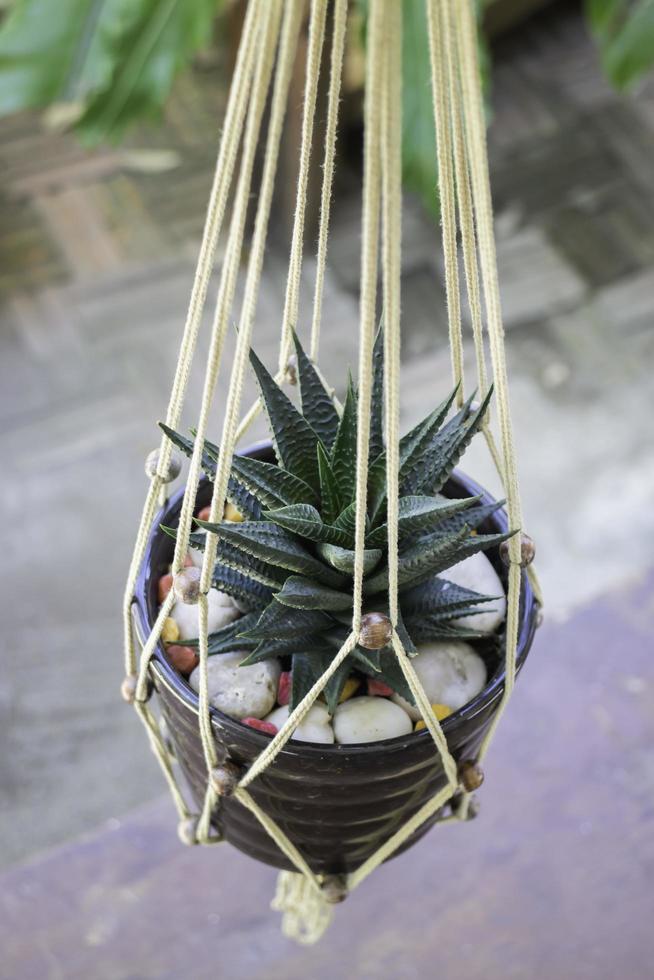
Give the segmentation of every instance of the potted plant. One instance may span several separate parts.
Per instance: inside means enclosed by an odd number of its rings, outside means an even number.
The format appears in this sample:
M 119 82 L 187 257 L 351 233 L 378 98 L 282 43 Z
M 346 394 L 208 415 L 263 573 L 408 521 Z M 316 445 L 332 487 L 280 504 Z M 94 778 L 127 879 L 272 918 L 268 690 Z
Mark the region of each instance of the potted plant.
M 296 338 L 296 363 L 301 409 L 295 407 L 253 352 L 250 356 L 273 439 L 233 458 L 224 522 L 215 526 L 206 521 L 219 448 L 207 441 L 203 448 L 204 479 L 197 494 L 197 529 L 191 536 L 189 562 L 199 563 L 207 529 L 220 534 L 209 604 L 209 687 L 212 723 L 221 756 L 245 767 L 256 757 L 328 665 L 349 632 L 352 614 L 357 416 L 357 392 L 351 380 L 340 412 Z M 271 815 L 318 873 L 344 873 L 355 869 L 446 783 L 443 768 L 388 641 L 385 448 L 383 438 L 383 347 L 380 331 L 374 350 L 362 636 L 358 645 L 330 679 L 320 699 L 269 768 L 248 787 L 256 802 Z M 471 399 L 453 413 L 455 391 L 400 441 L 399 572 L 400 634 L 457 761 L 472 760 L 498 706 L 504 686 L 503 656 L 506 571 L 500 552 L 511 534 L 503 507 L 454 467 L 482 423 L 492 393 L 476 406 Z M 197 607 L 175 604 L 152 663 L 152 676 L 179 763 L 199 804 L 204 796 L 207 776 L 197 724 Z M 169 566 L 183 494 L 182 490 L 167 503 L 154 524 L 136 593 L 138 630 L 147 636 L 170 582 Z M 213 820 L 220 834 L 248 854 L 280 868 L 293 868 L 253 815 L 236 800 L 225 797 Z M 526 576 L 522 575 L 517 668 L 523 665 L 534 635 L 537 607 Z M 172 441 L 188 455 L 193 451 L 193 441 L 164 427 Z M 439 816 L 435 813 L 400 849 L 420 838 Z

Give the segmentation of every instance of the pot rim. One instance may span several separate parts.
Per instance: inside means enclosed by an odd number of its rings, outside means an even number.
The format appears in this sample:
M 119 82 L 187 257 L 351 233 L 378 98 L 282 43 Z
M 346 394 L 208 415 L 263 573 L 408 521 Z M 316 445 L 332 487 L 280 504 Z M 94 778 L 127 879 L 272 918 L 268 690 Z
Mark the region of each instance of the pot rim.
M 164 522 L 164 516 L 180 506 L 186 488 L 183 484 L 164 504 L 157 513 L 150 530 L 144 556 L 139 572 L 132 602 L 132 619 L 139 643 L 143 645 L 152 627 L 148 611 L 148 593 L 151 554 L 155 540 L 161 535 L 160 524 Z M 417 732 L 369 743 L 333 744 L 287 741 L 279 754 L 361 756 L 382 751 L 406 750 L 407 739 L 432 739 L 427 728 Z M 502 697 L 506 674 L 503 664 L 478 695 L 440 723 L 445 736 L 461 724 L 472 719 Z M 150 667 L 172 694 L 198 717 L 200 700 L 186 680 L 177 673 L 167 659 L 162 644 L 158 642 L 150 662 Z M 521 605 L 516 656 L 516 676 L 526 659 L 536 628 L 536 616 L 538 605 L 525 570 L 521 571 Z M 271 736 L 245 725 L 211 706 L 210 717 L 213 724 L 223 730 L 235 727 L 241 736 L 245 734 L 263 749 L 271 742 Z M 494 498 L 472 478 L 455 469 L 451 477 L 470 495 L 480 495 L 482 504 L 494 502 Z M 240 451 L 239 455 L 260 456 L 269 452 L 272 447 L 270 440 L 261 440 Z M 503 506 L 492 515 L 500 531 L 508 530 L 508 518 Z

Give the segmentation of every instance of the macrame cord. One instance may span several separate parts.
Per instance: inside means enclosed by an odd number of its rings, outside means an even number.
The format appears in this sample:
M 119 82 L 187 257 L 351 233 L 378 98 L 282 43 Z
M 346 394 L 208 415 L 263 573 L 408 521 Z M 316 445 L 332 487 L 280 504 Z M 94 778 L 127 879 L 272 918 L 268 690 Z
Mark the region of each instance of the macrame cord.
M 353 890 L 458 792 L 463 802 L 442 823 L 467 819 L 469 796 L 459 785 L 456 763 L 398 633 L 398 521 L 400 366 L 402 4 L 369 0 L 364 117 L 364 160 L 358 382 L 359 392 L 356 480 L 354 610 L 351 631 L 327 669 L 239 781 L 234 797 L 249 809 L 297 871 L 280 873 L 273 908 L 282 912 L 284 933 L 303 943 L 315 942 L 328 926 L 333 908 L 325 899 L 322 880 L 275 821 L 254 800 L 247 788 L 271 765 L 332 676 L 357 643 L 361 618 L 373 347 L 377 316 L 378 265 L 380 260 L 385 352 L 384 400 L 387 452 L 389 600 L 393 649 L 442 762 L 448 783 L 346 880 L 347 890 Z M 201 470 L 201 449 L 208 425 L 241 263 L 256 152 L 267 102 L 269 113 L 262 172 L 238 325 L 236 350 L 229 380 L 210 517 L 215 524 L 222 519 L 233 452 L 262 407 L 258 400 L 241 416 L 242 395 L 259 292 L 283 123 L 304 9 L 303 3 L 280 0 L 249 0 L 233 77 L 194 281 L 166 418 L 169 427 L 178 427 L 228 200 L 231 214 L 213 318 L 197 432 L 177 534 L 172 573 L 180 574 L 188 546 Z M 506 495 L 509 526 L 523 527 L 511 423 L 476 34 L 473 0 L 425 0 L 430 54 L 450 347 L 458 405 L 464 402 L 463 339 L 457 241 L 460 236 L 480 399 L 489 388 L 483 331 L 485 313 L 500 438 L 496 445 L 487 417 L 482 429 Z M 136 582 L 154 517 L 172 474 L 170 440 L 163 436 L 139 525 L 124 596 L 125 667 L 124 696 L 135 706 L 170 789 L 179 817 L 180 836 L 187 843 L 214 844 L 220 840 L 211 822 L 221 802 L 209 775 L 201 813 L 193 813 L 178 782 L 173 755 L 149 704 L 151 659 L 174 601 L 173 589 L 165 599 L 137 660 L 131 612 Z M 308 183 L 329 0 L 311 0 L 297 192 L 276 379 L 281 384 L 288 375 L 292 333 L 298 321 Z M 333 0 L 330 18 L 332 37 L 310 350 L 313 361 L 318 357 L 348 1 Z M 201 572 L 199 604 L 199 728 L 208 775 L 220 763 L 212 726 L 208 690 L 207 602 L 219 535 L 208 533 Z M 521 568 L 519 535 L 510 538 L 504 688 L 501 704 L 477 755 L 483 760 L 514 686 Z M 527 570 L 538 602 L 542 596 L 532 567 Z M 235 160 L 239 159 L 238 180 L 234 191 Z

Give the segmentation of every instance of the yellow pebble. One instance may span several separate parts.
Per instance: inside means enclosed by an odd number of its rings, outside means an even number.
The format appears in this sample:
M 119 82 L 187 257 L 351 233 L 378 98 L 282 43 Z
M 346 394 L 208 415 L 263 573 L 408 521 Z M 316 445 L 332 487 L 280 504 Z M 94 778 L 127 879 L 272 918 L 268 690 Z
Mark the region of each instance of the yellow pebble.
M 244 518 L 240 511 L 231 503 L 227 502 L 225 505 L 224 514 L 224 519 L 233 522 L 243 522 Z
M 430 705 L 434 714 L 440 722 L 452 714 L 452 710 L 446 705 L 438 703 Z M 422 730 L 426 728 L 426 723 L 421 719 L 415 723 L 414 731 Z
M 356 678 L 350 677 L 346 681 L 339 699 L 339 704 L 349 699 L 358 689 L 360 685 L 360 681 Z
M 161 634 L 161 640 L 165 643 L 176 643 L 180 636 L 180 630 L 176 621 L 172 617 L 167 617 L 164 622 Z

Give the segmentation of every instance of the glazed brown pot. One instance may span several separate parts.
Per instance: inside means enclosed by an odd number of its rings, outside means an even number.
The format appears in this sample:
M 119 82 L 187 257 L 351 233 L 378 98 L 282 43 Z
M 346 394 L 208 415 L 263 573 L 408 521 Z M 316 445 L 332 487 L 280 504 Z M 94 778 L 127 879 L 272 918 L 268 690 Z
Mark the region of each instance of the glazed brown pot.
M 363 745 L 323 745 L 289 742 L 249 790 L 256 801 L 279 825 L 317 873 L 344 873 L 356 869 L 446 783 L 443 768 L 427 730 L 406 736 Z M 151 677 L 173 742 L 175 754 L 199 808 L 203 799 L 207 776 L 198 728 L 198 697 L 188 684 L 169 664 L 160 645 L 151 662 Z M 153 524 L 135 595 L 136 626 L 140 641 L 148 634 L 157 612 L 157 582 L 172 560 L 173 542 L 159 527 L 177 525 L 183 497 L 183 488 L 170 499 Z M 489 660 L 489 682 L 475 699 L 441 723 L 451 751 L 457 761 L 473 758 L 497 710 L 504 686 L 503 663 Z M 255 859 L 282 869 L 295 870 L 249 810 L 233 799 L 224 799 L 213 821 L 226 840 Z M 243 767 L 251 763 L 271 739 L 212 708 L 211 719 L 219 751 Z M 526 573 L 522 574 L 517 665 L 520 670 L 530 649 L 536 625 L 537 606 Z M 452 498 L 481 493 L 485 504 L 493 499 L 467 477 L 457 471 L 444 490 Z M 489 532 L 507 530 L 506 514 L 500 509 L 481 529 Z M 245 451 L 256 458 L 273 459 L 270 443 L 262 443 Z M 429 830 L 438 817 L 434 814 L 396 853 L 412 845 Z M 204 481 L 198 491 L 198 507 L 210 501 L 211 485 Z M 496 550 L 487 554 L 506 584 L 506 572 Z

